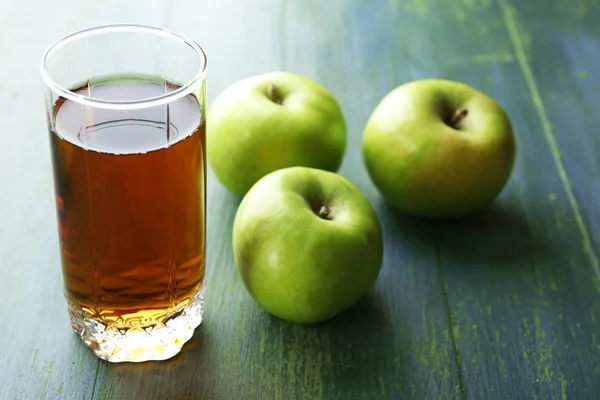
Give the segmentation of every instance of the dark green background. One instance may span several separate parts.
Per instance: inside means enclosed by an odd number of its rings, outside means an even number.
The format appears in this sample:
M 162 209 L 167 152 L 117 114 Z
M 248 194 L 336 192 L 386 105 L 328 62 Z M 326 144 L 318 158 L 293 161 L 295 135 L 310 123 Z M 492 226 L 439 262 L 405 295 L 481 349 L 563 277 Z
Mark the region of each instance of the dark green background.
M 0 369 L 0 399 L 476 399 L 600 399 L 600 11 L 598 0 L 305 0 L 137 1 L 30 1 L 6 0 L 0 13 L 0 133 Z M 248 297 L 236 273 L 231 250 L 231 227 L 238 200 L 209 176 L 208 281 L 205 320 L 181 355 L 168 362 L 112 365 L 96 358 L 70 330 L 62 289 L 47 136 L 38 66 L 41 53 L 53 40 L 76 29 L 109 22 L 132 22 L 162 25 L 194 37 L 209 54 L 209 98 L 239 78 L 274 70 L 291 70 L 321 81 L 339 98 L 347 117 L 351 140 L 341 173 L 358 185 L 375 205 L 385 231 L 385 260 L 379 280 L 363 301 L 336 319 L 316 326 L 293 325 L 268 316 Z M 514 175 L 493 208 L 479 216 L 450 222 L 425 222 L 401 216 L 384 203 L 371 184 L 362 165 L 359 147 L 363 128 L 373 108 L 388 91 L 402 83 L 429 76 L 462 80 L 493 96 L 509 111 L 517 134 L 518 154 Z

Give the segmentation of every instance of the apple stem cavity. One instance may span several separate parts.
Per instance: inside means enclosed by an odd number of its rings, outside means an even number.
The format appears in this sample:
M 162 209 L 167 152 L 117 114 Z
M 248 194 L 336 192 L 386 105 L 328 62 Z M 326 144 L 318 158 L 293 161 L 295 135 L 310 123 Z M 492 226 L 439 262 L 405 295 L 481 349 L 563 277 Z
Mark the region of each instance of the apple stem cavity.
M 323 205 L 319 210 L 317 214 L 317 216 L 321 218 L 321 219 L 330 220 L 330 214 L 331 210 L 325 205 Z
M 461 121 L 467 116 L 468 112 L 469 111 L 465 108 L 458 108 L 447 123 L 450 127 L 457 129 Z
M 271 83 L 268 87 L 267 90 L 267 97 L 273 102 L 277 104 L 282 104 L 283 102 L 283 98 L 277 86 L 276 85 Z

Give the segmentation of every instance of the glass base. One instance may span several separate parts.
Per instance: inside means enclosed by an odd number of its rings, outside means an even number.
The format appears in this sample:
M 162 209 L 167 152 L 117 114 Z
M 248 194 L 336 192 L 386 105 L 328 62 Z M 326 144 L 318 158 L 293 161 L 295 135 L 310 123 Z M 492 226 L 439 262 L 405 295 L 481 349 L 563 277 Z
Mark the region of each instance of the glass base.
M 72 326 L 82 339 L 95 353 L 99 357 L 110 362 L 140 362 L 154 360 L 166 360 L 176 355 L 187 341 L 193 336 L 194 330 L 202 322 L 204 288 L 202 289 L 193 300 L 178 316 L 159 326 L 131 329 L 121 334 L 118 330 L 106 329 L 105 324 L 90 318 L 77 306 L 70 301 L 68 307 Z

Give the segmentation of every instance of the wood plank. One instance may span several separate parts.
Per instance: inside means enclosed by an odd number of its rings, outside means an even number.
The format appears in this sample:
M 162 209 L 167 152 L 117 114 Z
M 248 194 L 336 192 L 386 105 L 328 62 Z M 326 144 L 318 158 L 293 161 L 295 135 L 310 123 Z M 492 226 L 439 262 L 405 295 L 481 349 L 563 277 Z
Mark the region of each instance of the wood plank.
M 596 133 L 599 120 L 594 107 L 600 99 L 599 90 L 600 76 L 595 72 L 600 55 L 600 47 L 595 39 L 600 32 L 597 23 L 600 13 L 600 4 L 596 1 L 577 0 L 569 3 L 553 2 L 546 4 L 536 1 L 526 3 L 500 0 L 504 21 L 514 48 L 545 137 L 551 151 L 572 217 L 569 221 L 574 228 L 571 237 L 573 251 L 582 253 L 582 262 L 563 256 L 565 262 L 569 261 L 573 272 L 569 283 L 577 293 L 575 302 L 570 299 L 574 294 L 568 290 L 560 294 L 558 305 L 566 317 L 556 337 L 572 354 L 564 363 L 570 367 L 564 377 L 560 376 L 562 396 L 568 398 L 597 398 L 600 391 L 600 346 L 597 337 L 600 326 L 598 321 L 600 282 L 600 205 L 598 201 L 600 194 L 600 138 Z M 562 304 L 563 297 L 570 300 Z
M 578 0 L 569 3 L 557 2 L 547 3 L 542 1 L 516 2 L 512 0 L 502 0 L 503 15 L 531 96 L 548 142 L 552 149 L 556 165 L 583 240 L 583 248 L 600 279 L 600 194 L 600 137 L 597 133 L 600 119 L 597 109 L 600 99 L 600 74 L 596 73 L 600 60 L 600 42 L 596 39 L 600 33 L 598 18 L 600 14 L 600 1 Z
M 407 234 L 433 240 L 452 311 L 453 336 L 457 346 L 466 399 L 507 399 L 592 398 L 599 391 L 598 368 L 599 349 L 596 335 L 599 328 L 598 288 L 594 266 L 588 255 L 568 194 L 557 171 L 557 165 L 535 105 L 536 99 L 528 89 L 527 78 L 518 61 L 518 55 L 498 4 L 490 1 L 466 1 L 451 2 L 430 0 L 410 3 L 396 1 L 397 15 L 395 37 L 398 50 L 392 55 L 398 82 L 430 76 L 442 76 L 467 82 L 493 96 L 507 108 L 516 129 L 519 152 L 514 176 L 499 200 L 489 211 L 473 218 L 443 223 L 423 222 L 425 236 L 403 224 Z

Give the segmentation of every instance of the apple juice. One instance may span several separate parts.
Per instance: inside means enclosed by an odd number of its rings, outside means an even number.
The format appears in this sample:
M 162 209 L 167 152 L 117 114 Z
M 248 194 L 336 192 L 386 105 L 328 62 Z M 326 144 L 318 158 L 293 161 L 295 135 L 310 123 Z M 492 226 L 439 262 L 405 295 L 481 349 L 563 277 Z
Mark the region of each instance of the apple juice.
M 131 110 L 120 110 L 89 107 L 61 97 L 54 103 L 53 114 L 55 129 L 50 132 L 62 262 L 67 296 L 72 309 L 84 310 L 88 317 L 122 333 L 130 328 L 160 325 L 191 301 L 202 285 L 204 276 L 205 180 L 205 126 L 196 97 L 191 93 L 167 105 Z M 119 78 L 115 77 L 83 85 L 71 91 L 91 97 L 128 100 L 153 97 L 178 89 L 177 85 L 154 78 Z

